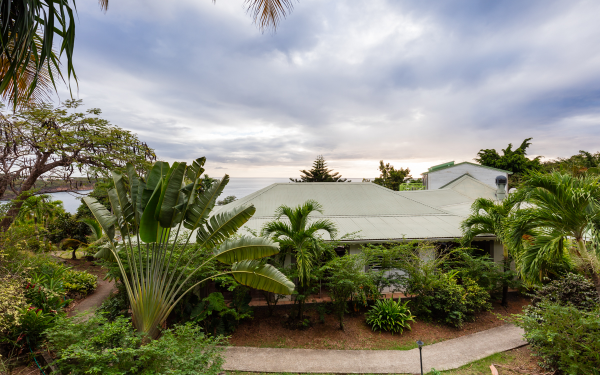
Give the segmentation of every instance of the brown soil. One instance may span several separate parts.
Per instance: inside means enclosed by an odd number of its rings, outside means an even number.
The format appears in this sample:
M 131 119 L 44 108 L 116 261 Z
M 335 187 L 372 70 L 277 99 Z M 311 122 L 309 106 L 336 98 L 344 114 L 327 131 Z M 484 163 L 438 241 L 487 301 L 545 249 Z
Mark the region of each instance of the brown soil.
M 340 330 L 338 320 L 332 315 L 326 315 L 324 323 L 318 323 L 318 313 L 313 310 L 306 313 L 314 323 L 312 327 L 305 330 L 291 330 L 283 326 L 289 310 L 275 311 L 273 316 L 269 317 L 268 312 L 263 309 L 256 311 L 253 319 L 242 322 L 229 341 L 230 345 L 239 346 L 292 348 L 329 349 L 410 349 L 416 346 L 415 341 L 421 339 L 426 345 L 470 334 L 506 324 L 501 318 L 520 313 L 523 307 L 529 304 L 529 299 L 517 295 L 509 297 L 509 308 L 504 308 L 498 303 L 493 303 L 493 311 L 478 314 L 473 322 L 468 322 L 460 329 L 447 326 L 439 323 L 419 321 L 418 318 L 412 325 L 412 330 L 407 330 L 400 334 L 393 334 L 386 332 L 373 332 L 365 321 L 364 313 L 347 314 L 345 318 L 345 331 Z

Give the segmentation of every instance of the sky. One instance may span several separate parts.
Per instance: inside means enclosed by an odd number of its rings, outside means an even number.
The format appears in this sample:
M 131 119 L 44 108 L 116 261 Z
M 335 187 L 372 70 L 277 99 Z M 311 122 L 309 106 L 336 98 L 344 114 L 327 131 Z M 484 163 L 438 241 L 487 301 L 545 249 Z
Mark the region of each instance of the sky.
M 530 155 L 548 158 L 567 157 L 581 150 L 600 151 L 600 26 L 598 1 L 555 0 L 437 0 L 424 1 L 380 0 L 301 0 L 274 32 L 261 32 L 247 13 L 242 0 L 111 0 L 105 14 L 94 0 L 79 0 L 74 63 L 79 80 L 76 95 L 89 107 L 102 108 L 102 116 L 114 124 L 137 133 L 165 161 L 182 161 L 207 156 L 207 172 L 214 177 L 226 173 L 234 177 L 299 177 L 299 169 L 309 168 L 316 156 L 322 154 L 334 170 L 347 177 L 377 177 L 379 160 L 412 170 L 414 178 L 431 166 L 448 161 L 473 161 L 480 149 L 502 149 L 512 142 L 516 147 L 526 138 L 533 137 Z M 58 88 L 61 101 L 69 97 L 66 88 Z

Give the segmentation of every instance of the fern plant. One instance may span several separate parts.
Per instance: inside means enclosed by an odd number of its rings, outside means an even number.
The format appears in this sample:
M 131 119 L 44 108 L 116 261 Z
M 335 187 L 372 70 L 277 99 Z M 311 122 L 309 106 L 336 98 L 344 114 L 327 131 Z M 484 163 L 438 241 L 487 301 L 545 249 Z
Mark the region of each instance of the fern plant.
M 411 329 L 409 322 L 414 322 L 414 317 L 407 306 L 408 302 L 402 303 L 399 301 L 395 301 L 391 298 L 387 299 L 378 300 L 368 313 L 367 311 L 366 318 L 367 324 L 371 326 L 373 330 L 388 331 L 395 333 L 402 333 L 404 329 Z

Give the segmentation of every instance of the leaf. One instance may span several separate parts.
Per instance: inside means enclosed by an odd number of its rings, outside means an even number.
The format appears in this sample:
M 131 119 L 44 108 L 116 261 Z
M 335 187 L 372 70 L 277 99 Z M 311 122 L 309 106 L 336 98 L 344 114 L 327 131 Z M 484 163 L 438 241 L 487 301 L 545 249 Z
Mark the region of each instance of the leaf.
M 230 264 L 244 260 L 250 260 L 257 259 L 273 255 L 279 253 L 279 249 L 276 243 L 269 239 L 261 237 L 248 237 L 244 236 L 240 238 L 228 239 L 223 242 L 219 248 L 214 251 L 217 260 L 227 264 Z
M 295 285 L 282 273 L 270 264 L 262 264 L 256 260 L 244 260 L 233 264 L 231 273 L 238 283 L 254 288 L 278 294 L 284 294 L 289 295 L 294 291 Z
M 88 225 L 88 226 L 92 232 L 95 239 L 96 240 L 100 239 L 102 235 L 102 228 L 99 223 L 95 220 L 90 218 L 83 218 L 79 220 L 79 221 L 84 223 Z
M 150 243 L 157 242 L 157 238 L 158 226 L 159 222 L 156 219 L 154 214 L 158 205 L 160 197 L 161 191 L 162 182 L 160 181 L 156 187 L 148 203 L 145 208 L 140 221 L 140 226 L 139 231 L 141 240 L 146 243 Z
M 82 199 L 87 205 L 98 222 L 102 227 L 108 238 L 112 241 L 114 237 L 115 231 L 114 226 L 117 220 L 115 216 L 108 211 L 105 207 L 94 198 L 87 196 Z
M 150 170 L 147 174 L 146 179 L 146 189 L 151 190 L 149 191 L 154 191 L 159 182 L 165 177 L 169 168 L 169 164 L 161 161 L 157 161 Z
M 136 225 L 139 225 L 140 218 L 139 211 L 137 208 L 139 201 L 138 194 L 142 194 L 139 188 L 140 184 L 140 181 L 138 177 L 134 167 L 132 163 L 127 163 L 126 166 L 128 178 L 129 179 L 131 203 L 134 214 L 135 221 Z
M 104 245 L 100 246 L 98 251 L 94 254 L 94 258 L 99 259 L 110 260 L 114 257 L 112 252 L 110 243 L 109 242 Z
M 200 157 L 202 158 L 195 159 L 191 165 L 190 165 L 186 171 L 186 175 L 189 180 L 194 181 L 195 181 L 201 177 L 201 175 L 204 171 L 203 165 L 204 165 L 206 161 L 206 157 Z
M 123 181 L 123 177 L 121 173 L 112 172 L 115 187 L 116 195 L 121 210 L 121 214 L 124 221 L 130 223 L 134 221 L 134 209 L 131 201 L 128 195 Z
M 175 207 L 178 203 L 180 196 L 180 192 L 186 168 L 186 162 L 174 163 L 173 167 L 166 186 L 163 190 L 159 204 L 160 204 L 160 209 L 158 217 L 161 227 L 165 228 L 169 228 L 173 226 L 175 217 L 177 213 Z
M 229 176 L 225 175 L 221 181 L 212 184 L 210 188 L 205 192 L 197 196 L 195 200 L 190 199 L 190 203 L 185 213 L 184 225 L 185 229 L 194 230 L 200 225 L 204 224 L 208 218 L 212 209 L 214 208 L 216 201 L 229 181 Z
M 253 205 L 247 207 L 241 206 L 229 211 L 211 217 L 210 222 L 203 226 L 198 226 L 197 241 L 201 247 L 207 246 L 206 247 L 211 248 L 219 244 L 232 235 L 252 217 L 256 210 Z

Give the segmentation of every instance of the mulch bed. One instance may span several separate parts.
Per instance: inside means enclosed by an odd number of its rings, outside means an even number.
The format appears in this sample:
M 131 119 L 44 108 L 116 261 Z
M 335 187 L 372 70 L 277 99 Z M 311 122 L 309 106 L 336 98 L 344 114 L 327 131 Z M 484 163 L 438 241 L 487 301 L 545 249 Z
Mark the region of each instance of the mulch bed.
M 522 308 L 530 303 L 530 299 L 517 295 L 510 295 L 508 308 L 502 307 L 499 302 L 494 302 L 492 311 L 478 314 L 473 322 L 468 322 L 460 329 L 433 322 L 425 322 L 417 319 L 412 325 L 412 330 L 407 330 L 402 334 L 393 334 L 386 332 L 373 332 L 365 321 L 364 312 L 360 312 L 346 315 L 344 331 L 340 330 L 338 322 L 333 315 L 327 315 L 324 323 L 319 323 L 318 313 L 313 310 L 306 313 L 314 323 L 310 328 L 303 330 L 292 330 L 283 326 L 287 315 L 290 311 L 286 309 L 276 310 L 273 316 L 268 316 L 266 309 L 256 309 L 254 319 L 243 321 L 230 338 L 229 343 L 235 346 L 319 349 L 410 349 L 416 346 L 415 342 L 419 339 L 428 344 L 455 338 L 506 324 L 500 317 L 508 317 L 512 314 L 522 313 Z

